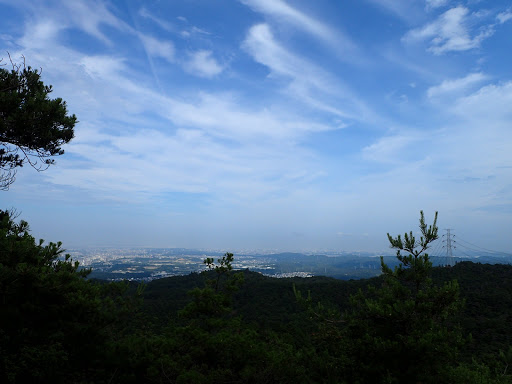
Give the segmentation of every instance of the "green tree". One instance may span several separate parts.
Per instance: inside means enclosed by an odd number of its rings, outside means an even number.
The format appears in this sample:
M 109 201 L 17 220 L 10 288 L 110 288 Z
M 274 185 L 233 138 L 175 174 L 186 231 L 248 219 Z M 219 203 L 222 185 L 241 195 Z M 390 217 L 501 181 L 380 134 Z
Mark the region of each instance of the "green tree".
M 0 67 L 0 189 L 6 190 L 15 181 L 16 169 L 28 163 L 32 167 L 39 171 L 45 170 L 54 163 L 54 156 L 62 155 L 64 151 L 61 146 L 73 138 L 76 121 L 76 115 L 68 115 L 66 104 L 61 98 L 50 99 L 49 95 L 52 91 L 52 87 L 44 84 L 41 80 L 41 72 L 26 66 L 23 58 L 22 64 L 17 64 L 10 60 L 10 70 Z
M 350 357 L 352 361 L 351 381 L 392 383 L 447 382 L 447 373 L 450 367 L 455 366 L 458 348 L 463 340 L 459 329 L 453 320 L 453 316 L 460 311 L 462 303 L 459 299 L 459 288 L 457 282 L 453 281 L 440 286 L 435 286 L 430 279 L 432 264 L 426 251 L 431 243 L 438 238 L 437 211 L 432 225 L 427 226 L 422 211 L 419 224 L 421 235 L 419 241 L 412 232 L 394 237 L 388 234 L 388 239 L 392 248 L 397 249 L 397 256 L 400 264 L 392 270 L 381 260 L 383 283 L 380 288 L 370 288 L 366 294 L 361 291 L 352 298 L 353 311 L 345 317 Z
M 228 252 L 215 263 L 213 258 L 206 258 L 203 263 L 207 266 L 207 270 L 203 272 L 206 277 L 205 286 L 202 288 L 196 287 L 188 293 L 192 296 L 192 301 L 179 313 L 183 318 L 187 318 L 194 322 L 200 322 L 202 327 L 207 327 L 207 330 L 219 321 L 224 320 L 231 310 L 232 298 L 233 294 L 238 290 L 244 279 L 242 272 L 232 273 L 232 263 L 234 259 L 233 254 Z
M 127 286 L 120 284 L 97 284 L 85 278 L 90 271 L 79 267 L 78 261 L 73 262 L 69 255 L 64 255 L 60 243 L 44 244 L 43 239 L 38 242 L 30 235 L 28 223 L 22 220 L 18 223 L 14 221 L 12 212 L 0 211 L 0 383 L 48 383 L 93 381 L 104 365 L 102 358 L 109 340 L 117 333 L 116 329 L 123 320 L 122 312 L 126 306 L 123 296 Z

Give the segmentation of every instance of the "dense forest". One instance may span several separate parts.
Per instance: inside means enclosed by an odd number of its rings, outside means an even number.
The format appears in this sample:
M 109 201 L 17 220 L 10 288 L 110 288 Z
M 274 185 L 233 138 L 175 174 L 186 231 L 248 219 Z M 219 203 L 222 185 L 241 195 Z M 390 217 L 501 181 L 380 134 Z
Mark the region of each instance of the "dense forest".
M 427 255 L 407 246 L 419 243 L 412 239 L 389 238 L 400 248 L 408 251 L 409 255 L 397 254 L 401 264 L 392 271 L 383 263 L 381 276 L 373 279 L 344 281 L 326 277 L 275 279 L 254 272 L 232 270 L 233 254 L 227 253 L 217 260 L 206 259 L 207 272 L 156 280 L 146 285 L 103 281 L 86 278 L 89 272 L 63 254 L 61 244 L 36 242 L 24 220 L 16 221 L 11 212 L 0 211 L 0 298 L 2 309 L 0 320 L 0 381 L 7 383 L 144 383 L 417 383 L 512 383 L 509 365 L 512 361 L 512 266 L 464 262 L 450 268 L 432 268 Z

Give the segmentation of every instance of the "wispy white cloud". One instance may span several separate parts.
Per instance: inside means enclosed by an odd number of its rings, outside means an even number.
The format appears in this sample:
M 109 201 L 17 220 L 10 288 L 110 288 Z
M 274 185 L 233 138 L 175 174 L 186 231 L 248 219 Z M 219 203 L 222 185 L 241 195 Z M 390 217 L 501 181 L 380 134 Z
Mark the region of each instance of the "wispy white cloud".
M 510 125 L 510 120 L 512 117 L 512 110 L 510 106 L 512 102 L 512 82 L 509 81 L 502 84 L 490 84 L 483 87 L 471 94 L 459 98 L 454 106 L 453 110 L 465 119 L 473 119 L 479 123 L 492 117 L 493 124 L 497 124 L 502 127 L 506 127 Z M 512 132 L 506 135 L 511 136 Z M 485 132 L 489 128 L 486 126 Z
M 482 82 L 488 79 L 488 76 L 482 73 L 472 73 L 462 78 L 447 80 L 443 81 L 440 85 L 430 87 L 427 91 L 427 95 L 429 98 L 440 97 L 448 94 L 453 95 L 467 90 L 471 87 L 477 85 Z
M 32 19 L 35 20 L 35 25 L 26 27 L 35 31 L 32 37 L 40 41 L 50 37 L 51 34 L 67 29 L 76 29 L 81 30 L 108 45 L 112 44 L 111 39 L 102 30 L 105 26 L 126 32 L 133 32 L 132 28 L 113 13 L 103 1 L 99 0 L 79 0 L 67 2 L 63 2 L 56 0 L 50 0 L 46 3 L 26 1 L 9 2 L 9 5 L 19 8 L 31 15 Z M 26 39 L 24 42 L 29 43 Z
M 123 56 L 93 55 L 87 56 L 75 50 L 58 45 L 59 30 L 45 34 L 47 44 L 24 47 L 24 53 L 34 59 L 51 47 L 51 55 L 41 55 L 45 61 L 37 63 L 61 75 L 48 78 L 60 94 L 64 94 L 70 110 L 83 120 L 72 143 L 66 147 L 67 156 L 59 160 L 59 166 L 45 178 L 55 185 L 63 185 L 84 190 L 100 199 L 137 202 L 146 201 L 168 192 L 213 193 L 217 196 L 225 195 L 227 199 L 250 198 L 281 192 L 292 184 L 309 183 L 319 172 L 308 151 L 294 144 L 313 132 L 326 131 L 333 128 L 281 107 L 255 108 L 240 101 L 235 95 L 228 92 L 218 93 L 199 93 L 184 100 L 177 95 L 169 98 L 153 90 L 147 82 L 148 73 L 136 73 Z M 148 120 L 161 129 L 148 127 Z M 27 35 L 18 42 L 30 41 Z M 159 46 L 150 40 L 153 47 Z
M 36 22 L 28 26 L 27 27 L 23 36 L 19 42 L 21 46 L 27 49 L 44 49 L 44 48 L 52 45 L 63 27 L 59 22 L 51 19 L 41 19 Z
M 419 7 L 417 7 L 418 0 L 366 0 L 369 2 L 397 16 L 406 22 L 409 23 L 417 18 L 419 14 Z
M 191 25 L 188 20 L 187 18 L 181 16 L 177 18 L 182 22 L 183 26 L 179 33 L 182 38 L 188 39 L 196 37 L 200 37 L 203 38 L 212 34 L 208 31 L 202 28 L 200 28 L 195 25 Z
M 184 67 L 186 71 L 192 74 L 202 77 L 210 78 L 220 74 L 224 69 L 224 67 L 218 63 L 216 59 L 213 56 L 212 52 L 208 50 L 200 50 L 189 54 L 189 60 L 185 61 Z
M 139 37 L 148 55 L 152 57 L 159 57 L 164 59 L 170 63 L 173 63 L 175 60 L 175 50 L 174 45 L 171 41 L 167 40 L 161 40 L 145 34 L 139 33 Z
M 190 25 L 188 19 L 182 16 L 178 16 L 176 19 L 182 22 L 178 25 L 177 25 L 161 18 L 157 16 L 152 13 L 146 8 L 142 7 L 138 13 L 141 17 L 152 21 L 165 31 L 179 34 L 183 38 L 189 38 L 195 36 L 201 35 L 206 36 L 211 35 L 211 33 L 203 29 L 193 25 Z
M 92 102 L 97 117 L 82 122 L 74 140 L 66 148 L 67 155 L 59 160 L 59 166 L 46 175 L 47 180 L 56 185 L 62 185 L 84 190 L 101 200 L 127 201 L 140 204 L 150 202 L 169 192 L 214 194 L 216 198 L 231 200 L 261 198 L 284 191 L 292 185 L 308 184 L 319 172 L 311 154 L 293 143 L 310 132 L 332 129 L 305 118 L 300 118 L 284 111 L 254 110 L 218 94 L 204 95 L 200 100 L 185 102 L 159 95 L 142 85 L 129 73 L 118 72 L 117 65 L 97 57 L 84 61 L 84 71 L 94 76 L 70 99 L 72 111 L 83 117 Z M 148 126 L 148 121 L 158 121 L 161 131 Z M 96 95 L 101 102 L 95 102 Z M 74 102 L 81 97 L 81 103 Z M 85 93 L 92 97 L 82 97 Z
M 510 154 L 510 144 L 512 140 L 512 133 L 510 129 L 510 122 L 512 118 L 510 107 L 512 100 L 512 82 L 486 85 L 471 94 L 462 96 L 445 105 L 441 112 L 449 116 L 450 124 L 444 128 L 445 134 L 436 141 L 436 145 L 439 157 L 445 187 L 453 193 L 460 191 L 461 201 L 453 201 L 452 203 L 464 208 L 465 212 L 480 211 L 487 207 L 499 205 L 510 199 L 509 193 L 511 172 L 512 158 Z M 497 210 L 495 216 L 506 215 L 506 211 Z
M 143 7 L 139 10 L 138 14 L 142 17 L 150 20 L 154 22 L 161 28 L 169 32 L 176 32 L 177 27 L 173 24 L 156 16 L 151 13 L 144 7 Z
M 398 66 L 404 70 L 416 74 L 420 79 L 430 80 L 438 78 L 439 73 L 429 66 L 425 65 L 424 62 L 419 61 L 414 58 L 409 58 L 403 55 L 403 53 L 395 49 L 390 49 L 388 48 L 382 52 L 382 57 L 384 58 L 392 64 Z
M 305 31 L 344 51 L 355 51 L 357 47 L 347 35 L 340 31 L 334 29 L 301 11 L 291 6 L 282 0 L 240 0 L 242 3 L 247 5 L 256 11 L 265 14 L 272 18 L 292 24 L 297 28 Z
M 206 36 L 211 35 L 211 33 L 203 29 L 196 26 L 192 26 L 187 29 L 183 30 L 180 32 L 181 36 L 185 38 L 189 38 L 193 36 L 201 35 Z
M 255 10 L 274 17 L 283 19 L 322 38 L 329 40 L 333 38 L 333 31 L 332 31 L 322 23 L 308 16 L 287 4 L 284 0 L 241 0 L 241 2 L 249 6 Z
M 452 51 L 464 51 L 478 48 L 483 41 L 494 33 L 493 25 L 489 25 L 481 27 L 475 32 L 471 30 L 471 25 L 470 21 L 471 15 L 469 9 L 462 6 L 458 6 L 447 11 L 441 15 L 435 21 L 420 28 L 409 31 L 402 39 L 405 42 L 412 42 L 428 40 L 430 44 L 429 50 L 437 55 Z
M 319 108 L 334 113 L 340 117 L 363 118 L 363 114 L 367 112 L 362 104 L 341 82 L 307 60 L 296 55 L 285 48 L 276 41 L 269 26 L 265 24 L 259 24 L 250 28 L 243 45 L 256 61 L 268 67 L 271 71 L 271 76 L 282 77 L 288 80 L 290 93 L 315 108 Z M 342 99 L 345 107 L 335 107 L 317 96 L 323 95 L 324 100 L 328 94 L 331 99 L 334 97 Z
M 426 5 L 427 9 L 434 9 L 448 5 L 450 2 L 450 0 L 426 0 Z
M 275 111 L 269 108 L 258 110 L 241 106 L 235 97 L 228 95 L 202 93 L 196 102 L 182 102 L 175 99 L 164 99 L 161 104 L 164 116 L 178 126 L 191 127 L 199 127 L 210 135 L 246 143 L 261 141 L 265 142 L 269 139 L 288 140 L 294 141 L 303 137 L 309 133 L 325 131 L 335 128 L 309 120 L 303 120 L 291 112 L 281 108 Z
M 291 77 L 295 77 L 306 64 L 304 61 L 296 57 L 286 50 L 276 42 L 270 28 L 267 24 L 259 24 L 250 28 L 247 36 L 244 42 L 244 46 L 252 55 L 256 61 L 269 67 L 275 73 Z
M 209 193 L 229 199 L 262 197 L 282 190 L 291 184 L 300 184 L 309 182 L 309 178 L 317 172 L 311 164 L 310 157 L 307 152 L 297 147 L 285 145 L 281 142 L 269 142 L 264 147 L 255 143 L 241 145 L 227 145 L 218 141 L 203 129 L 179 129 L 173 133 L 167 133 L 150 129 L 140 128 L 135 132 L 129 131 L 125 134 L 101 134 L 101 142 L 96 135 L 85 138 L 81 138 L 68 146 L 67 150 L 68 154 L 81 157 L 87 165 L 77 168 L 72 166 L 70 159 L 63 159 L 61 167 L 48 176 L 53 183 L 87 189 L 91 193 L 102 198 L 118 200 L 143 200 L 155 198 L 162 194 L 172 192 Z M 292 173 L 300 176 L 291 179 L 287 176 Z
M 103 81 L 118 73 L 119 73 L 125 69 L 124 60 L 122 59 L 116 58 L 109 56 L 86 56 L 79 60 L 86 74 L 92 78 L 97 79 Z
M 76 26 L 91 35 L 109 44 L 112 43 L 105 33 L 101 31 L 101 26 L 108 26 L 120 30 L 131 31 L 131 27 L 114 15 L 107 7 L 104 1 L 97 0 L 77 0 L 62 2 L 61 4 L 67 11 L 66 17 L 70 18 L 71 25 Z
M 512 11 L 508 10 L 507 11 L 499 13 L 496 17 L 499 23 L 502 24 L 512 19 Z
M 509 128 L 512 115 L 510 108 L 512 101 L 512 82 L 485 85 L 477 90 L 467 91 L 479 84 L 480 74 L 472 74 L 463 78 L 444 83 L 445 89 L 438 88 L 440 92 L 446 90 L 452 97 L 435 106 L 435 112 L 447 120 L 445 124 L 437 122 L 426 131 L 416 132 L 409 127 L 397 134 L 377 139 L 374 143 L 364 148 L 361 155 L 364 159 L 380 163 L 386 167 L 386 172 L 377 172 L 361 180 L 360 190 L 379 190 L 379 201 L 390 199 L 400 199 L 396 194 L 402 195 L 412 209 L 420 209 L 423 204 L 432 204 L 430 209 L 439 211 L 449 216 L 456 214 L 468 219 L 474 215 L 481 217 L 481 211 L 487 207 L 499 205 L 505 199 L 509 199 L 507 190 L 510 186 L 510 166 L 512 162 L 509 148 L 512 141 L 512 133 Z M 490 222 L 496 221 L 503 222 L 506 212 L 496 213 Z M 411 191 L 415 197 L 410 199 L 403 195 L 404 191 Z M 461 231 L 465 224 L 462 222 L 458 224 Z
M 399 134 L 391 136 L 385 136 L 379 139 L 375 142 L 363 148 L 362 154 L 365 159 L 382 163 L 395 164 L 399 164 L 403 162 L 405 158 L 410 161 L 410 155 L 415 152 L 410 150 L 416 144 L 424 139 L 420 135 L 408 132 L 404 134 Z

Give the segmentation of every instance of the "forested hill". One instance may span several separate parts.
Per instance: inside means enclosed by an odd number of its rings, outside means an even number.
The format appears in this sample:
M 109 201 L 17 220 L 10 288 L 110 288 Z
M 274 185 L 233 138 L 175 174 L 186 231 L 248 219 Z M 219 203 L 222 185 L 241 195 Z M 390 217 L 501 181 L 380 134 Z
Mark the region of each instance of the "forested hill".
M 434 283 L 440 284 L 456 279 L 460 285 L 460 296 L 466 301 L 459 319 L 465 335 L 471 334 L 473 340 L 466 348 L 467 353 L 492 354 L 507 349 L 512 342 L 512 265 L 484 264 L 469 262 L 462 262 L 452 267 L 436 267 L 431 271 Z M 278 331 L 289 330 L 294 326 L 301 327 L 309 326 L 304 318 L 304 308 L 297 303 L 292 286 L 304 293 L 310 292 L 313 303 L 320 302 L 326 306 L 331 306 L 344 313 L 350 306 L 350 296 L 356 294 L 359 289 L 365 290 L 369 285 L 377 286 L 382 283 L 381 277 L 347 281 L 321 276 L 307 278 L 287 278 L 277 279 L 253 272 L 244 271 L 244 282 L 234 297 L 233 309 L 245 322 L 256 324 L 261 327 Z M 152 281 L 145 287 L 143 303 L 144 310 L 163 323 L 176 314 L 192 299 L 188 292 L 195 287 L 204 285 L 205 276 L 194 273 L 186 276 L 171 277 Z
M 501 350 L 506 351 L 512 344 L 512 265 L 492 264 L 484 264 L 468 262 L 462 262 L 451 268 L 433 268 L 433 281 L 444 282 L 456 279 L 460 287 L 460 295 L 466 301 L 459 319 L 465 334 L 472 334 L 473 342 L 467 345 L 466 354 L 491 354 Z
M 246 270 L 243 271 L 244 282 L 234 296 L 233 307 L 237 314 L 241 315 L 245 322 L 255 322 L 262 326 L 285 327 L 294 316 L 304 314 L 304 309 L 297 302 L 293 290 L 293 284 L 298 289 L 306 293 L 310 291 L 314 300 L 319 301 L 329 301 L 342 310 L 346 307 L 350 295 L 356 293 L 358 289 L 364 288 L 370 283 L 374 283 L 380 279 L 362 279 L 345 281 L 329 277 L 319 276 L 304 278 L 299 277 L 285 278 L 275 278 Z M 207 276 L 196 273 L 183 276 L 177 276 L 155 280 L 148 283 L 144 291 L 143 308 L 158 318 L 167 314 L 176 314 L 192 299 L 188 292 L 194 288 L 203 286 Z

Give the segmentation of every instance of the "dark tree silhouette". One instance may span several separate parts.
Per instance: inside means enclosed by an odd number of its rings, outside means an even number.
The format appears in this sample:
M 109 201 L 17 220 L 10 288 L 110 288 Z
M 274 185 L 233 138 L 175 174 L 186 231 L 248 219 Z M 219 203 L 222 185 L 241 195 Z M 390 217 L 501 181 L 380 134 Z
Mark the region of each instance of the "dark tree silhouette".
M 397 249 L 397 258 L 401 263 L 392 270 L 381 260 L 383 283 L 379 288 L 371 287 L 365 295 L 362 291 L 352 297 L 353 310 L 346 316 L 348 334 L 352 342 L 351 347 L 356 366 L 355 371 L 359 371 L 359 378 L 362 382 L 383 383 L 438 383 L 447 382 L 446 374 L 457 364 L 458 347 L 464 342 L 460 329 L 454 320 L 454 316 L 460 312 L 462 305 L 459 295 L 459 287 L 456 281 L 447 282 L 443 285 L 435 285 L 431 279 L 432 265 L 428 256 L 425 252 L 438 237 L 437 211 L 432 225 L 427 226 L 422 210 L 420 216 L 420 228 L 421 236 L 419 240 L 411 232 L 405 233 L 404 237 L 387 235 L 391 248 Z
M 60 147 L 71 140 L 74 135 L 74 127 L 77 121 L 75 115 L 68 116 L 66 104 L 61 98 L 50 99 L 49 95 L 52 91 L 52 87 L 44 84 L 41 80 L 41 70 L 36 70 L 26 65 L 24 56 L 21 64 L 14 63 L 9 54 L 10 69 L 0 60 L 0 84 L 0 189 L 5 190 L 15 181 L 16 171 L 18 167 L 28 164 L 38 171 L 46 170 L 54 161 L 54 156 L 62 155 L 65 151 Z

